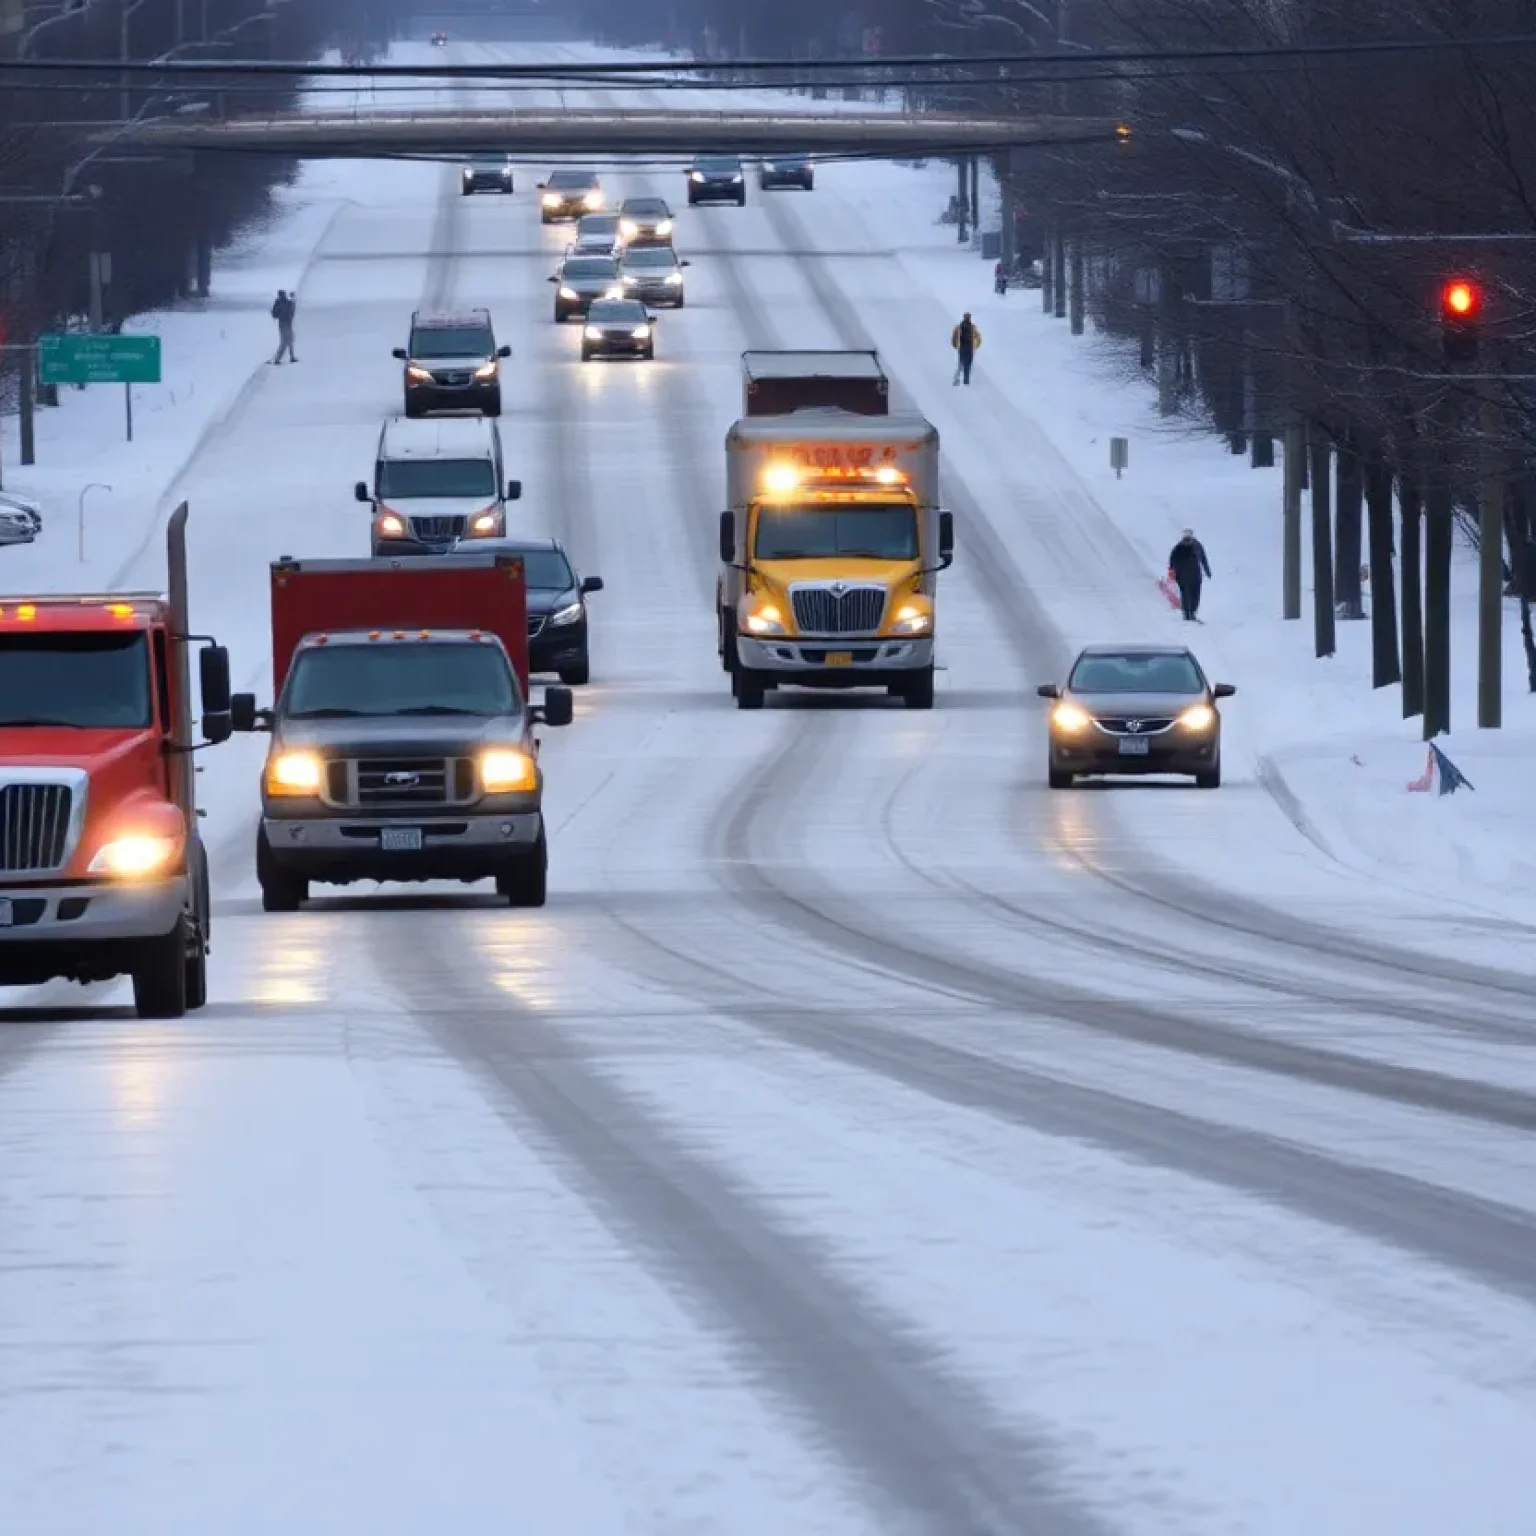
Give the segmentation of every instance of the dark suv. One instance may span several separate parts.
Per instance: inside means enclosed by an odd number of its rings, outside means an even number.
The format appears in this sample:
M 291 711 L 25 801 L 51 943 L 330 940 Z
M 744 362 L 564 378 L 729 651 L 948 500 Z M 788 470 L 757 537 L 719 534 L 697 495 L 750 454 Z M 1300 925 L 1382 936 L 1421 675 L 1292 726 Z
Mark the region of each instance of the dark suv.
M 408 347 L 393 349 L 392 356 L 404 362 L 404 414 L 416 418 L 437 411 L 475 411 L 495 418 L 501 414 L 500 360 L 511 356 L 510 346 L 497 346 L 489 312 L 482 308 L 457 313 L 413 313 Z
M 605 200 L 599 178 L 593 170 L 555 170 L 538 188 L 541 194 L 541 222 L 546 225 L 555 222 L 578 219 L 586 214 L 603 211 Z
M 814 189 L 814 167 L 810 157 L 802 154 L 788 154 L 762 160 L 758 170 L 758 184 L 761 189 L 789 186 L 798 186 L 809 192 Z
M 702 202 L 723 201 L 734 202 L 739 206 L 745 206 L 746 190 L 742 162 L 738 156 L 697 156 L 688 174 L 688 201 L 691 206 Z
M 510 194 L 514 192 L 514 168 L 511 156 L 504 153 L 479 153 L 470 157 L 461 174 L 463 195 L 467 196 L 484 189 Z

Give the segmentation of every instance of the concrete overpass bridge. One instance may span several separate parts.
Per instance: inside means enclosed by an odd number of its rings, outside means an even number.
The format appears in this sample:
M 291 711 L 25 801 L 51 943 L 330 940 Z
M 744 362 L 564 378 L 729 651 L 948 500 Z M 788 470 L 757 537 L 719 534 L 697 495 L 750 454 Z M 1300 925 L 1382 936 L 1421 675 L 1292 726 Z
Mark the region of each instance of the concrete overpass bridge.
M 1055 117 L 1024 118 L 942 114 L 616 110 L 532 108 L 472 109 L 449 107 L 397 111 L 299 112 L 263 117 L 160 117 L 98 131 L 93 142 L 119 149 L 149 151 L 261 151 L 300 158 L 448 158 L 484 149 L 534 157 L 642 154 L 687 157 L 699 152 L 904 158 L 990 153 L 1037 145 L 1115 143 L 1119 126 L 1114 119 Z

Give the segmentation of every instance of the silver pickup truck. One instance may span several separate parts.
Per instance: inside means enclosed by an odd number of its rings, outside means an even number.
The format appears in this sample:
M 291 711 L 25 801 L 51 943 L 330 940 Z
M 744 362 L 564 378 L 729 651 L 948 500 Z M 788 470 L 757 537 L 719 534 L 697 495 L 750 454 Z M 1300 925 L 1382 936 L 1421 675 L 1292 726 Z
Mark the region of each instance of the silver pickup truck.
M 541 706 L 529 703 L 505 648 L 493 633 L 465 630 L 395 633 L 357 630 L 306 636 L 298 645 L 274 708 L 258 711 L 253 694 L 234 695 L 231 711 L 235 731 L 270 731 L 272 739 L 263 777 L 257 868 L 264 911 L 292 912 L 308 897 L 311 883 L 495 880 L 498 893 L 517 907 L 538 907 L 545 903 L 548 861 L 535 725 L 569 725 L 574 711 L 569 689 L 549 687 Z

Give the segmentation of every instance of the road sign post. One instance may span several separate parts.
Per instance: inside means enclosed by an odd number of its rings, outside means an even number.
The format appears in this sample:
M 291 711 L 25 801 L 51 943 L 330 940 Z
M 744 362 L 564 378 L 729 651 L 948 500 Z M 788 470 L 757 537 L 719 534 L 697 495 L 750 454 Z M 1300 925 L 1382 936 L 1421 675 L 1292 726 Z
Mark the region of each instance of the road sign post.
M 40 336 L 38 343 L 40 380 L 46 384 L 122 383 L 125 389 L 126 440 L 133 441 L 132 387 L 136 384 L 161 383 L 161 339 L 151 335 L 97 335 L 77 333 L 57 333 Z

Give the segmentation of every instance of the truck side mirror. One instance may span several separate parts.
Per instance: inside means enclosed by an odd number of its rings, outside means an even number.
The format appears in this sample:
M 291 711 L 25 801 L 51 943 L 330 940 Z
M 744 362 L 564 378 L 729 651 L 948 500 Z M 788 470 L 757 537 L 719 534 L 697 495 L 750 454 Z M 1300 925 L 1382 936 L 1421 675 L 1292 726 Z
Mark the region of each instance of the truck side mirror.
M 354 496 L 358 502 L 367 504 L 372 501 L 366 482 L 358 481 L 354 487 Z
M 604 580 L 598 576 L 591 576 L 583 579 L 580 584 L 580 591 L 584 595 L 598 592 L 604 590 Z
M 391 356 L 396 359 L 403 361 L 409 361 L 407 349 L 399 347 L 392 349 Z
M 497 351 L 496 355 L 498 359 L 505 359 L 512 357 L 512 349 L 510 345 L 503 345 Z
M 230 704 L 230 715 L 233 732 L 244 734 L 256 732 L 259 728 L 259 712 L 256 705 L 256 699 L 254 693 L 238 693 L 231 696 Z
M 232 733 L 229 655 L 226 647 L 210 644 L 199 651 L 199 677 L 202 706 L 201 730 L 206 741 L 215 744 L 227 741 Z
M 522 484 L 520 480 L 509 480 L 507 484 L 506 495 L 506 499 L 511 501 L 520 500 L 522 493 Z
M 691 260 L 684 259 L 678 264 L 682 267 L 687 267 L 691 266 Z
M 728 510 L 720 514 L 719 531 L 719 554 L 722 564 L 733 565 L 735 561 L 735 537 L 734 514 Z
M 1052 700 L 1059 699 L 1060 693 L 1057 685 L 1048 683 L 1037 686 L 1036 692 L 1039 697 Z
M 1234 685 L 1223 683 L 1217 683 L 1213 689 L 1213 696 L 1218 699 L 1231 697 L 1235 695 L 1236 689 Z
M 953 512 L 941 511 L 939 515 L 939 552 L 941 568 L 947 568 L 952 564 L 954 556 L 954 529 Z
M 538 713 L 543 722 L 552 727 L 561 727 L 571 725 L 574 717 L 573 694 L 568 687 L 550 686 L 546 688 L 542 707 Z
M 550 275 L 547 280 L 547 281 L 551 283 L 555 283 L 559 280 L 557 275 Z

